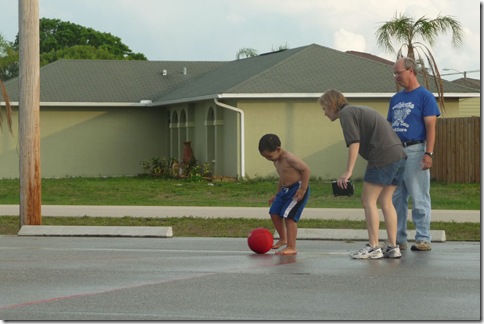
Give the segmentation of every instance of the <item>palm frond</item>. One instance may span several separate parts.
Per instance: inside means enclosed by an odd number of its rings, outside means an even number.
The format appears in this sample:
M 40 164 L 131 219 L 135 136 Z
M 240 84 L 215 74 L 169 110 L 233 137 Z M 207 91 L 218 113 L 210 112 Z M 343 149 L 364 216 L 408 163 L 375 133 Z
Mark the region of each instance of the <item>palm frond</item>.
M 10 133 L 13 134 L 12 127 L 12 110 L 9 97 L 6 90 L 4 83 L 0 80 L 0 85 L 2 93 L 5 103 L 6 109 L 7 123 Z M 2 127 L 3 121 L 3 117 L 0 111 L 0 127 Z
M 423 16 L 416 21 L 414 25 L 414 37 L 419 37 L 423 40 L 427 42 L 430 46 L 434 46 L 439 32 L 440 31 L 436 24 L 434 20 L 430 20 Z
M 444 92 L 443 82 L 439 72 L 437 64 L 431 52 L 427 46 L 418 42 L 414 44 L 417 54 L 418 59 L 416 61 L 420 67 L 419 71 L 421 72 L 427 89 L 430 89 L 430 81 L 434 84 L 437 92 L 439 105 L 443 113 L 445 111 L 445 107 Z M 426 71 L 430 69 L 430 73 Z
M 430 50 L 423 44 L 421 45 L 426 48 L 425 54 L 429 65 L 431 68 L 433 79 L 435 83 L 438 94 L 439 103 L 442 111 L 445 111 L 444 89 L 443 82 L 440 73 L 438 69 L 438 66 Z
M 392 44 L 392 40 L 399 42 L 406 42 L 410 39 L 411 41 L 412 29 L 412 19 L 401 14 L 395 14 L 394 18 L 390 21 L 385 23 L 379 27 L 375 33 L 377 40 L 377 44 L 387 51 L 392 52 L 395 50 Z
M 459 48 L 463 45 L 464 34 L 461 23 L 452 16 L 439 16 L 435 20 L 435 24 L 437 25 L 438 31 L 444 33 L 450 28 L 452 37 L 451 40 L 454 47 Z

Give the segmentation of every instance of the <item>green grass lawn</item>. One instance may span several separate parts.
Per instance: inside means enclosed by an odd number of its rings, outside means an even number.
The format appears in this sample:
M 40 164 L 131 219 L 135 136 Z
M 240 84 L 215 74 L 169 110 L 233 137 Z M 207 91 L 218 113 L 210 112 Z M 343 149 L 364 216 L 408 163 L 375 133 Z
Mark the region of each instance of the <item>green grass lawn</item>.
M 138 177 L 102 178 L 78 178 L 42 179 L 42 205 L 122 205 L 145 206 L 218 206 L 265 207 L 271 195 L 275 193 L 277 181 L 273 179 L 254 180 L 231 182 L 218 182 L 177 180 L 143 176 Z M 432 209 L 480 210 L 480 184 L 449 184 L 433 182 L 431 186 Z M 360 200 L 362 185 L 362 181 L 355 181 L 355 194 L 351 197 L 333 197 L 331 189 L 331 185 L 328 181 L 312 180 L 310 184 L 311 194 L 307 207 L 312 208 L 361 208 Z M 19 180 L 2 179 L 0 183 L 0 204 L 19 204 Z
M 268 207 L 267 201 L 275 192 L 277 181 L 273 179 L 264 179 L 230 182 L 219 182 L 176 180 L 142 176 L 138 177 L 42 179 L 42 205 L 116 205 L 151 206 L 217 206 L 250 207 Z M 125 217 L 121 218 L 86 217 L 42 217 L 42 225 L 115 226 L 171 226 L 177 236 L 222 237 L 246 237 L 252 228 L 263 227 L 274 230 L 270 219 L 208 219 L 190 217 L 158 219 Z M 433 182 L 431 186 L 432 203 L 433 209 L 480 210 L 480 184 L 446 184 Z M 311 195 L 307 208 L 361 208 L 360 200 L 362 181 L 355 181 L 355 194 L 351 197 L 333 197 L 331 189 L 331 185 L 329 181 L 314 180 L 310 181 Z M 447 241 L 480 241 L 480 223 L 458 223 L 432 222 L 432 230 L 446 230 Z M 365 221 L 310 220 L 301 218 L 299 228 L 333 228 L 366 229 Z M 2 179 L 0 183 L 0 204 L 19 204 L 19 180 Z M 19 216 L 2 216 L 0 220 L 0 235 L 17 235 L 19 227 Z M 413 224 L 409 221 L 409 229 L 413 229 Z M 385 228 L 382 222 L 381 229 Z

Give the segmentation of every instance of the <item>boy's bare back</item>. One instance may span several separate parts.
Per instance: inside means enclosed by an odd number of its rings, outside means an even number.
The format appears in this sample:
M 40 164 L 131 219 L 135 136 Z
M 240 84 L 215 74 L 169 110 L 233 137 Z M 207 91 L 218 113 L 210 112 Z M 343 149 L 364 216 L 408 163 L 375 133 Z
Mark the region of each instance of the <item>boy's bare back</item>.
M 310 171 L 308 167 L 302 160 L 291 153 L 282 149 L 278 159 L 273 161 L 277 172 L 280 178 L 280 184 L 286 187 L 303 180 L 303 174 Z

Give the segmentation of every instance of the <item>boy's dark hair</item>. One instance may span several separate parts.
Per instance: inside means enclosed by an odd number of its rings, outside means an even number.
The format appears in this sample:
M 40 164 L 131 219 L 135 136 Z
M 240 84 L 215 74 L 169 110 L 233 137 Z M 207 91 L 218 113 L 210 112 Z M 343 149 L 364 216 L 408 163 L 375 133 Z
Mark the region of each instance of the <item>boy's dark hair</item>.
M 281 142 L 278 136 L 274 134 L 267 134 L 263 136 L 262 136 L 259 142 L 259 152 L 261 153 L 265 151 L 273 152 L 274 151 L 279 147 L 281 146 Z

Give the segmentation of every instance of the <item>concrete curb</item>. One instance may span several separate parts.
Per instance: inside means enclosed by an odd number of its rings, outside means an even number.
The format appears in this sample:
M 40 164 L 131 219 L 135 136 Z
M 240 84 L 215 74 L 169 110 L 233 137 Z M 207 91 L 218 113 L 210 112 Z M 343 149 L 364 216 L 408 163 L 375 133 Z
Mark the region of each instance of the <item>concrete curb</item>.
M 169 238 L 173 237 L 173 232 L 172 227 L 154 227 L 132 226 L 55 226 L 33 225 L 23 225 L 17 236 L 59 236 L 68 237 L 72 236 L 105 237 L 134 237 L 157 238 Z M 316 229 L 298 228 L 298 240 L 340 240 L 363 241 L 368 240 L 368 234 L 367 230 L 344 229 Z M 432 242 L 446 242 L 445 230 L 431 230 Z M 386 239 L 386 230 L 379 230 L 379 239 L 383 241 Z M 413 241 L 415 234 L 415 230 L 408 230 L 409 241 Z M 280 238 L 275 231 L 274 236 L 275 239 Z
M 18 236 L 74 236 L 107 237 L 139 237 L 168 238 L 173 237 L 172 227 L 154 227 L 132 226 L 55 226 L 33 225 L 23 225 L 19 231 Z

